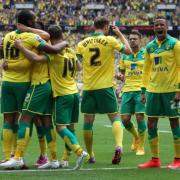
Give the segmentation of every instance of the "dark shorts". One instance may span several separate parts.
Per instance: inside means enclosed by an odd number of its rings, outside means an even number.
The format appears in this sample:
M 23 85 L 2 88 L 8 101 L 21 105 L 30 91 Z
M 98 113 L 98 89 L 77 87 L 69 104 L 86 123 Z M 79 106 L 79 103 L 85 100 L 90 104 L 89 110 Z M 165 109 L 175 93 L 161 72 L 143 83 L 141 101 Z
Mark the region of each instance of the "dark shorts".
M 173 99 L 175 95 L 175 92 L 167 93 L 156 93 L 146 92 L 146 112 L 147 116 L 152 117 L 165 117 L 163 116 L 170 117 L 179 117 L 180 115 L 178 112 L 178 109 L 171 109 L 171 103 L 170 103 Z
M 50 81 L 47 81 L 47 82 L 43 84 L 35 85 L 30 86 L 30 87 L 27 92 L 24 102 L 23 107 L 23 113 L 33 114 L 46 115 L 51 115 L 52 113 L 52 91 Z
M 145 113 L 145 106 L 141 101 L 141 91 L 133 91 L 135 92 L 131 91 L 133 92 L 124 92 L 122 96 L 122 98 L 120 110 L 120 114 L 123 115 L 128 114 L 126 115 L 131 115 L 139 113 Z
M 99 113 L 103 114 L 108 113 L 113 113 L 118 112 L 118 104 L 116 96 L 114 89 L 115 88 L 109 87 L 111 88 L 107 88 L 95 90 L 87 90 L 83 91 L 81 107 L 81 111 L 82 113 L 91 114 Z
M 58 125 L 68 125 L 79 122 L 78 121 L 79 115 L 79 93 L 76 93 L 74 94 L 62 96 L 59 96 L 55 98 L 54 105 L 54 116 L 55 124 Z
M 21 112 L 22 110 L 23 104 L 27 91 L 30 86 L 30 83 L 28 82 L 10 82 L 4 81 L 2 82 L 1 93 L 1 113 L 6 113 Z

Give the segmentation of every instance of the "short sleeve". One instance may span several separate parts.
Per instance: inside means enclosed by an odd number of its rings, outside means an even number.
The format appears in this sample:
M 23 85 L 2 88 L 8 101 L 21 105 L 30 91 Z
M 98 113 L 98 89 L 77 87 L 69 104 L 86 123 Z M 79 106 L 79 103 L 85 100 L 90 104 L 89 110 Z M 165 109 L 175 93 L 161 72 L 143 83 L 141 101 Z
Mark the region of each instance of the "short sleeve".
M 79 42 L 75 51 L 77 57 L 80 57 L 78 56 L 82 57 L 82 48 L 81 41 L 80 44 Z
M 38 35 L 31 33 L 30 39 L 29 42 L 35 47 L 39 49 L 42 49 L 40 48 L 44 46 L 48 43 L 44 40 Z
M 111 47 L 115 50 L 115 49 L 121 52 L 123 51 L 125 47 L 123 43 L 119 40 L 118 40 L 112 36 L 108 36 L 108 40 Z

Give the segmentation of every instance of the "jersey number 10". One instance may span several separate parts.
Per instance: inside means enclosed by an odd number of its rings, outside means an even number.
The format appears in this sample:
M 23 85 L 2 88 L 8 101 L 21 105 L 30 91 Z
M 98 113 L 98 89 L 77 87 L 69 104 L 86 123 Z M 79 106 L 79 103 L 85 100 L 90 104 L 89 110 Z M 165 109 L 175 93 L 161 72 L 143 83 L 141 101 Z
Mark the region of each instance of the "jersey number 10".
M 7 42 L 5 50 L 5 58 L 8 59 L 17 59 L 19 56 L 19 49 L 16 48 L 12 46 L 13 45 L 9 42 Z

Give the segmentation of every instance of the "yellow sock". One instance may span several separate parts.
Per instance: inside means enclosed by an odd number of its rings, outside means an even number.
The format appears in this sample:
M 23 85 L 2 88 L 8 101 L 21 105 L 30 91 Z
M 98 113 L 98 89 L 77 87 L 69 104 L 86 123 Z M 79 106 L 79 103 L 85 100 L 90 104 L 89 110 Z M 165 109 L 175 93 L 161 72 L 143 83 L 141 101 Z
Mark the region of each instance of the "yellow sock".
M 63 155 L 61 159 L 65 161 L 68 161 L 70 156 L 71 152 L 66 149 L 64 149 L 64 151 Z
M 43 156 L 47 154 L 47 150 L 46 145 L 47 147 L 46 142 L 44 135 L 43 137 L 39 138 L 39 144 L 42 157 Z
M 11 155 L 14 155 L 16 150 L 17 144 L 17 134 L 15 133 L 13 133 L 12 147 L 11 150 Z
M 3 151 L 5 158 L 5 160 L 9 160 L 11 156 L 11 152 L 13 140 L 13 134 L 14 136 L 13 131 L 12 129 L 3 129 L 2 136 L 3 142 L 2 140 Z
M 116 147 L 121 147 L 122 148 L 123 133 L 123 128 L 120 121 L 114 121 L 112 124 L 112 132 L 114 136 L 116 145 Z
M 93 141 L 93 131 L 91 130 L 84 130 L 84 140 L 88 154 L 91 156 L 89 157 L 93 157 L 94 155 L 92 147 Z
M 175 158 L 180 158 L 180 138 L 176 138 L 178 139 L 174 139 L 174 148 L 175 154 Z
M 149 140 L 150 147 L 152 155 L 152 157 L 157 158 L 159 158 L 159 136 L 156 136 L 156 137 Z
M 52 142 L 48 143 L 48 148 L 50 151 L 50 159 L 53 160 L 57 160 L 57 154 L 56 147 L 56 143 L 54 141 L 50 141 Z
M 144 146 L 146 134 L 146 131 L 142 132 L 144 133 L 138 133 L 139 141 L 138 148 L 143 148 Z
M 25 134 L 24 138 L 20 137 L 22 138 L 18 137 L 17 143 L 17 146 L 15 154 L 15 159 L 19 159 L 19 158 L 23 157 L 24 152 L 29 143 L 30 139 L 30 128 L 26 127 L 25 129 L 22 129 L 22 133 L 24 134 L 24 130 L 25 130 Z M 20 130 L 21 132 L 21 129 Z
M 133 124 L 132 127 L 129 129 L 127 129 L 133 136 L 135 139 L 138 139 L 138 134 L 137 130 Z
M 72 150 L 77 156 L 81 156 L 81 155 L 83 151 L 83 150 L 80 146 L 79 144 L 72 144 L 68 137 L 66 136 L 64 136 L 64 140 L 65 142 Z

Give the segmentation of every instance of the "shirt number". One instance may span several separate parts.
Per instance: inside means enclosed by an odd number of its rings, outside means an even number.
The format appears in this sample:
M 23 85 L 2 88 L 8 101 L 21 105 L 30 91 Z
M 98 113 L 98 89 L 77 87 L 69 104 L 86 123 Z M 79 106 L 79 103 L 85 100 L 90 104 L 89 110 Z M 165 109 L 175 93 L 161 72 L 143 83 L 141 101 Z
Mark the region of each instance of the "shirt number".
M 93 66 L 100 66 L 101 65 L 101 61 L 96 60 L 98 59 L 100 55 L 100 51 L 99 48 L 89 48 L 89 52 L 92 52 L 93 54 L 90 59 L 90 65 Z
M 8 59 L 17 59 L 19 56 L 19 49 L 16 48 L 12 46 L 10 42 L 7 42 L 5 50 L 5 58 Z
M 75 63 L 74 59 L 70 60 L 71 59 L 64 58 L 64 65 L 63 72 L 62 76 L 65 77 L 67 76 L 68 71 L 71 73 L 70 76 L 73 77 L 75 72 Z

